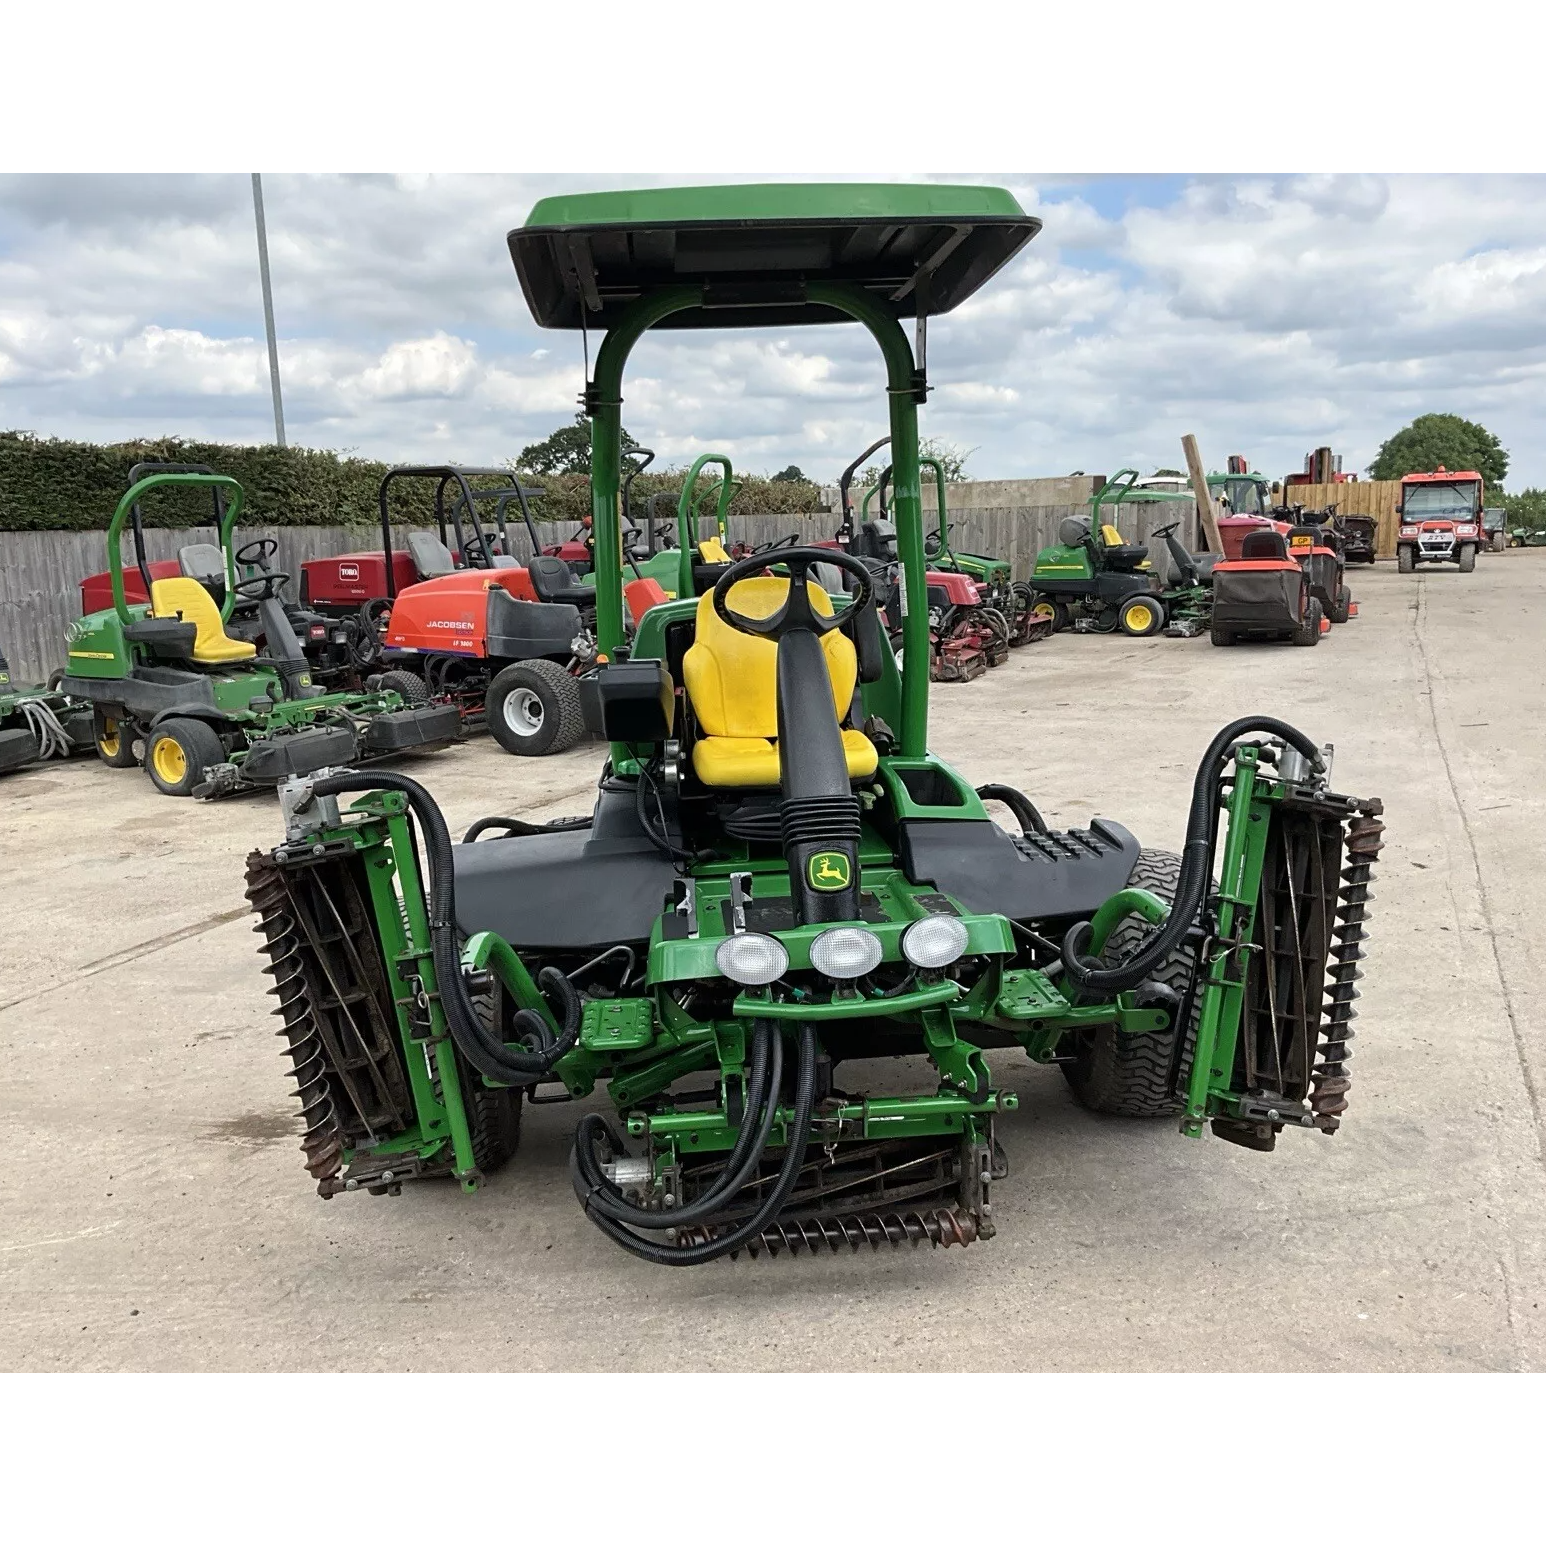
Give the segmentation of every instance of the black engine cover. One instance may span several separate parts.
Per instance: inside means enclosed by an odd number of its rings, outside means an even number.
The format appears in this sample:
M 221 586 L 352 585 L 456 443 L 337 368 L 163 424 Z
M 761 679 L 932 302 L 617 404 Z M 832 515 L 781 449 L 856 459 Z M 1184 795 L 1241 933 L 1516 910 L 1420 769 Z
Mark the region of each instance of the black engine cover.
M 1021 922 L 1086 919 L 1107 899 L 1125 887 L 1140 849 L 1139 841 L 1121 825 L 1096 818 L 1088 829 L 1030 837 L 1014 836 L 991 821 L 911 820 L 900 823 L 900 851 L 904 872 L 914 884 L 930 884 L 952 896 L 974 913 L 999 913 Z

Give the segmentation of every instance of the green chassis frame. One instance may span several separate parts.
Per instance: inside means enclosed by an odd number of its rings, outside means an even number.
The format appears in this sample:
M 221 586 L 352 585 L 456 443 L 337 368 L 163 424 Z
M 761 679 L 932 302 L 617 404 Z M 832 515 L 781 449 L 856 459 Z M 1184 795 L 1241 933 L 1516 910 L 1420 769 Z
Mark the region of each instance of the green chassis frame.
M 971 956 L 988 964 L 970 991 L 938 973 L 883 1001 L 853 994 L 821 1002 L 798 990 L 785 1000 L 743 989 L 726 1019 L 696 1020 L 667 991 L 674 983 L 718 977 L 714 958 L 732 871 L 751 870 L 761 897 L 788 893 L 785 861 L 721 857 L 694 865 L 699 938 L 667 939 L 655 922 L 642 994 L 587 1002 L 579 1042 L 553 1069 L 571 1095 L 584 1096 L 602 1079 L 631 1136 L 649 1140 L 658 1179 L 683 1155 L 725 1150 L 736 1136 L 725 1111 L 638 1110 L 684 1076 L 710 1068 L 731 1079 L 745 1067 L 747 1028 L 756 1018 L 828 1024 L 861 1017 L 913 1027 L 942 1081 L 933 1095 L 868 1100 L 825 1113 L 817 1139 L 950 1135 L 986 1142 L 994 1111 L 1014 1108 L 1015 1096 L 992 1090 L 981 1049 L 964 1032 L 979 1024 L 1021 1046 L 1033 1061 L 1051 1062 L 1064 1035 L 1085 1025 L 1113 1025 L 1128 1034 L 1164 1028 L 1169 1011 L 1139 1007 L 1129 992 L 1108 1003 L 1075 1003 L 1040 970 L 1013 967 L 1013 926 L 1002 915 L 964 915 Z M 480 1179 L 432 960 L 426 905 L 405 797 L 387 790 L 358 799 L 339 823 L 291 840 L 284 864 L 339 845 L 363 858 L 418 1119 L 406 1131 L 372 1148 L 374 1178 L 391 1183 L 383 1156 L 449 1169 L 470 1191 Z M 861 321 L 877 339 L 886 362 L 895 484 L 894 504 L 904 585 L 904 667 L 871 689 L 899 726 L 897 752 L 882 759 L 876 778 L 901 815 L 986 817 L 972 789 L 927 752 L 928 622 L 919 477 L 917 406 L 922 389 L 907 338 L 894 318 L 857 286 L 811 283 L 809 298 Z M 1289 786 L 1260 774 L 1256 750 L 1239 747 L 1227 808 L 1218 894 L 1218 950 L 1199 969 L 1197 1035 L 1181 1126 L 1186 1135 L 1199 1137 L 1208 1118 L 1236 1116 L 1240 1102 L 1230 1086 L 1242 1016 L 1244 953 L 1251 939 L 1272 811 Z M 621 377 L 630 349 L 649 326 L 700 301 L 697 288 L 683 286 L 645 296 L 617 320 L 602 342 L 590 393 L 597 627 L 601 651 L 614 659 L 624 643 L 619 489 Z M 859 854 L 864 889 L 876 897 L 886 921 L 867 925 L 881 938 L 885 961 L 901 961 L 900 936 L 932 889 L 908 883 L 887 846 L 868 836 Z M 502 937 L 483 931 L 465 940 L 463 968 L 497 984 L 515 1005 L 553 1019 L 519 954 Z M 1155 924 L 1166 918 L 1167 904 L 1150 892 L 1129 887 L 1104 902 L 1092 920 L 1091 954 L 1099 954 L 1119 921 L 1135 913 Z M 650 610 L 633 644 L 633 658 L 659 656 L 668 624 L 692 616 L 696 602 L 681 599 Z M 914 803 L 898 773 L 929 767 L 954 785 L 960 800 L 946 809 Z M 815 925 L 778 931 L 795 971 L 807 964 Z M 641 753 L 625 742 L 609 748 L 618 775 L 637 775 Z M 793 1113 L 784 1107 L 775 1122 L 774 1142 L 781 1142 Z

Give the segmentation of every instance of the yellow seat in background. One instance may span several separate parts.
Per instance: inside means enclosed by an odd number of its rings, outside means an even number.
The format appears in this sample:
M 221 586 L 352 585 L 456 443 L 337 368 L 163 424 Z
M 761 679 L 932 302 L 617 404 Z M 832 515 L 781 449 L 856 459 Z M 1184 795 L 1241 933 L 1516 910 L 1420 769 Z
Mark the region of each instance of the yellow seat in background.
M 152 580 L 151 589 L 151 616 L 160 619 L 179 618 L 195 625 L 197 632 L 191 657 L 196 663 L 218 665 L 251 659 L 257 654 L 256 646 L 248 642 L 231 639 L 225 632 L 219 608 L 210 594 L 200 582 L 185 576 Z

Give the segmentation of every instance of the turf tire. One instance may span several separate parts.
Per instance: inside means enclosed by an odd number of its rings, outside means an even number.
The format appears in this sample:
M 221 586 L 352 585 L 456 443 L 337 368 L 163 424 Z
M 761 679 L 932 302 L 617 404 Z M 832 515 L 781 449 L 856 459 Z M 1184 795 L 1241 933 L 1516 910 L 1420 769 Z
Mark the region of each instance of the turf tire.
M 1109 1024 L 1076 1032 L 1072 1061 L 1059 1065 L 1076 1099 L 1088 1109 L 1107 1115 L 1156 1118 L 1180 1111 L 1182 1102 L 1169 1096 L 1166 1085 L 1179 1028 L 1172 1026 L 1158 1032 L 1122 1033 Z M 1127 884 L 1147 889 L 1168 902 L 1174 897 L 1180 870 L 1180 856 L 1162 850 L 1141 850 Z M 1182 944 L 1156 969 L 1151 978 L 1182 996 L 1194 969 L 1194 950 Z M 1103 958 L 1112 964 L 1131 952 L 1150 927 L 1141 920 L 1130 916 L 1112 932 Z M 1194 1001 L 1182 1064 L 1182 1085 L 1184 1089 L 1200 1000 Z
M 410 707 L 426 704 L 430 701 L 429 690 L 423 678 L 414 672 L 395 668 L 380 675 L 379 685 L 382 690 L 395 690 L 403 699 L 405 704 Z
M 1034 594 L 1032 600 L 1032 611 L 1042 607 L 1050 612 L 1053 633 L 1062 632 L 1068 628 L 1071 620 L 1070 608 L 1066 602 L 1043 594 Z
M 1210 637 L 1213 645 L 1223 647 L 1233 646 L 1239 643 L 1237 636 L 1231 629 L 1215 622 L 1210 625 Z
M 134 767 L 138 761 L 133 748 L 138 737 L 133 725 L 119 715 L 106 713 L 100 706 L 93 709 L 93 737 L 98 757 L 107 766 L 115 768 Z
M 154 786 L 164 794 L 176 797 L 187 797 L 202 782 L 208 767 L 227 761 L 227 754 L 219 736 L 212 726 L 201 720 L 175 717 L 163 721 L 148 732 L 145 738 L 144 767 Z M 174 779 L 158 766 L 157 749 L 164 742 L 174 743 L 182 755 L 182 772 Z
M 1415 550 L 1410 544 L 1399 544 L 1398 549 L 1398 571 L 1403 574 L 1410 574 L 1415 572 L 1416 565 Z
M 537 756 L 559 753 L 574 745 L 586 732 L 577 680 L 561 666 L 542 658 L 513 664 L 500 670 L 491 682 L 485 698 L 486 723 L 490 732 L 503 749 L 516 755 Z M 526 702 L 540 704 L 540 721 L 523 733 L 506 715 L 509 702 L 517 693 L 527 695 Z
M 1140 595 L 1127 598 L 1118 606 L 1116 622 L 1121 632 L 1131 637 L 1148 637 L 1157 633 L 1165 626 L 1166 616 L 1163 603 L 1153 596 Z M 1129 621 L 1130 616 L 1141 615 L 1144 620 L 1136 625 Z
M 1344 624 L 1349 620 L 1351 613 L 1352 592 L 1343 584 L 1338 589 L 1335 595 L 1333 607 L 1328 614 L 1333 624 Z
M 1461 544 L 1458 560 L 1458 566 L 1461 573 L 1471 573 L 1475 569 L 1477 550 L 1477 545 L 1473 543 Z

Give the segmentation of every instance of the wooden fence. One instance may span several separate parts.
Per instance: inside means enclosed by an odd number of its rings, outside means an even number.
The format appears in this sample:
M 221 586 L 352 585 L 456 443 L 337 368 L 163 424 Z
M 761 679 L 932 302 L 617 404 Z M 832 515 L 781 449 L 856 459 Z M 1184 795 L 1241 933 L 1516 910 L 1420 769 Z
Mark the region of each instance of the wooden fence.
M 0 532 L 0 650 L 8 656 L 16 682 L 40 681 L 65 663 L 65 630 L 80 614 L 79 583 L 84 576 L 107 568 L 103 532 Z M 1085 503 L 1044 506 L 970 509 L 952 513 L 951 542 L 958 551 L 1008 557 L 1017 578 L 1029 578 L 1038 548 L 1056 541 L 1062 519 L 1089 516 Z M 295 577 L 289 593 L 297 596 L 303 562 L 344 552 L 379 550 L 379 535 L 370 528 L 247 526 L 238 533 L 239 544 L 270 536 L 280 544 L 272 566 Z M 757 545 L 795 532 L 808 541 L 831 536 L 837 520 L 833 514 L 797 516 L 771 514 L 732 519 L 733 539 Z M 1129 541 L 1146 542 L 1156 527 L 1181 518 L 1183 539 L 1193 543 L 1193 508 L 1188 502 L 1121 511 L 1120 524 Z M 150 560 L 173 559 L 183 545 L 216 540 L 210 528 L 146 531 L 147 551 Z M 529 556 L 525 529 L 511 528 L 512 545 L 521 559 Z M 1169 573 L 1164 543 L 1154 544 L 1154 568 L 1163 577 Z M 555 524 L 554 533 L 565 536 L 570 528 Z
M 1291 485 L 1284 490 L 1284 498 L 1311 509 L 1322 509 L 1334 502 L 1340 514 L 1372 515 L 1378 520 L 1377 557 L 1394 558 L 1396 551 L 1398 525 L 1397 508 L 1401 485 L 1399 481 L 1371 481 L 1334 484 Z

